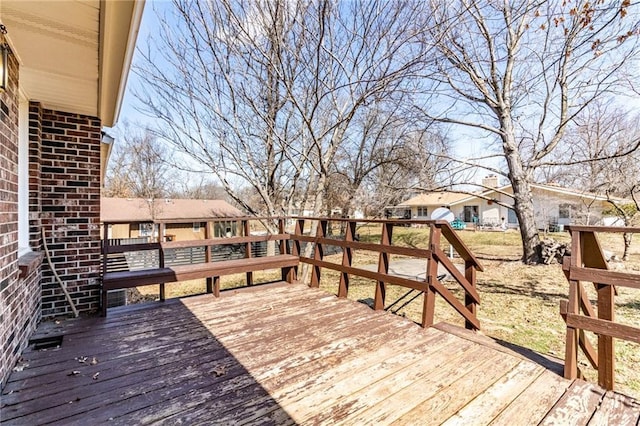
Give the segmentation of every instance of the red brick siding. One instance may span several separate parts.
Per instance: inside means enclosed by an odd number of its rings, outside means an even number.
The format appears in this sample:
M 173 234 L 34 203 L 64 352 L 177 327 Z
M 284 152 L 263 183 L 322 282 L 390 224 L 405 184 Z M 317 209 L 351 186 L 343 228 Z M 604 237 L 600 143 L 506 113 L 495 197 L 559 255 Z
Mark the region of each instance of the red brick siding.
M 47 236 L 47 242 L 56 271 L 66 285 L 79 311 L 96 311 L 99 306 L 100 285 L 99 281 L 100 249 L 99 223 L 100 219 L 100 157 L 101 123 L 97 118 L 43 109 L 41 113 L 40 131 L 41 135 L 40 153 L 40 217 Z M 70 313 L 70 308 L 49 267 L 45 264 L 43 268 L 42 291 L 42 313 L 44 317 Z
M 4 384 L 8 376 L 26 345 L 40 318 L 40 269 L 36 268 L 24 278 L 19 279 L 18 258 L 18 177 L 17 173 L 18 151 L 18 98 L 18 65 L 14 55 L 9 54 L 9 82 L 7 90 L 0 94 L 0 384 Z

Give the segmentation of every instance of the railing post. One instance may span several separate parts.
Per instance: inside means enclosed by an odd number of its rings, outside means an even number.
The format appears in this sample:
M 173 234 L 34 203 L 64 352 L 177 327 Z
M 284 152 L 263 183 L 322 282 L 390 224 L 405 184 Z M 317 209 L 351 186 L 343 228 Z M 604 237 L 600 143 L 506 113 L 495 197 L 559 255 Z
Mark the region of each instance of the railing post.
M 341 272 L 338 293 L 338 297 L 344 298 L 348 296 L 349 282 L 349 274 L 345 272 Z M 355 239 L 356 222 L 352 221 L 348 221 L 346 224 L 345 235 L 344 240 L 350 242 L 354 241 Z M 343 250 L 342 265 L 350 267 L 352 264 L 352 257 L 353 259 L 352 250 L 350 247 L 344 247 Z
M 304 219 L 297 219 L 295 223 L 294 236 L 302 236 L 304 231 Z M 301 254 L 301 245 L 299 239 L 294 239 L 291 249 L 293 250 L 291 254 L 300 258 Z M 293 277 L 292 277 L 295 282 L 298 278 L 298 266 L 295 266 L 292 270 Z
M 472 262 L 467 260 L 465 263 L 465 277 L 471 286 L 475 289 L 476 285 L 476 271 L 475 266 Z M 468 311 L 475 317 L 477 316 L 477 305 L 472 297 L 465 291 L 465 305 Z M 475 326 L 471 323 L 465 319 L 465 328 L 471 330 L 475 330 Z
M 205 240 L 210 240 L 212 235 L 211 230 L 212 223 L 210 221 L 206 221 L 205 224 L 204 236 Z M 205 247 L 205 263 L 210 263 L 212 260 L 212 250 L 211 245 L 207 243 Z M 213 277 L 206 277 L 206 292 L 210 294 L 214 292 L 213 288 L 214 286 Z
M 284 255 L 288 253 L 288 245 L 287 240 L 279 240 L 279 254 Z M 286 234 L 285 226 L 285 222 L 283 218 L 278 218 L 278 233 L 282 235 Z
M 312 271 L 310 287 L 318 288 L 319 286 L 321 274 L 321 267 L 317 265 L 313 265 Z M 318 226 L 316 230 L 316 238 L 325 238 L 328 222 L 327 220 L 320 220 Z M 316 242 L 314 248 L 314 253 L 313 260 L 323 261 L 323 248 L 321 243 Z
M 102 253 L 102 277 L 104 277 L 107 272 L 108 260 L 108 249 L 109 245 L 108 238 L 108 229 L 109 223 L 105 222 L 103 224 L 104 229 L 103 230 Z M 106 317 L 107 311 L 107 296 L 108 292 L 104 288 L 104 283 L 101 292 L 101 305 L 101 315 Z
M 578 378 L 578 364 L 577 366 L 578 357 L 579 331 L 572 327 L 567 326 L 566 331 L 565 363 L 564 368 L 564 377 L 572 380 Z M 570 264 L 571 267 L 582 267 L 582 252 L 581 235 L 580 231 L 572 231 L 572 240 Z M 569 298 L 567 306 L 567 314 L 578 314 L 579 310 L 580 282 L 573 280 L 569 280 Z
M 386 294 L 386 286 L 384 281 L 377 281 L 374 302 L 374 310 L 382 310 L 384 309 Z M 382 225 L 381 246 L 387 246 L 391 245 L 393 228 L 393 223 L 384 222 Z M 379 256 L 378 273 L 388 274 L 389 266 L 389 254 L 383 251 L 382 250 Z
M 243 220 L 242 223 L 244 236 L 249 237 L 251 233 L 250 231 L 249 220 Z M 247 242 L 245 245 L 245 258 L 252 258 L 252 251 L 251 242 Z M 246 272 L 246 283 L 248 286 L 253 285 L 253 272 Z
M 303 235 L 304 227 L 304 219 L 298 219 L 295 224 L 294 235 L 297 236 L 301 236 Z M 292 246 L 292 254 L 296 256 L 300 256 L 301 252 L 301 247 L 300 242 L 298 239 L 294 239 Z
M 294 279 L 294 271 L 293 267 L 287 267 L 281 269 L 281 280 L 289 283 L 293 283 Z M 288 241 L 290 240 L 282 239 L 279 242 L 279 251 L 280 255 L 285 255 L 289 253 Z M 278 218 L 278 230 L 279 234 L 284 235 L 286 234 L 285 218 Z
M 615 373 L 615 358 L 613 337 L 600 334 L 598 334 L 597 359 L 598 357 L 598 384 L 602 387 L 608 390 L 613 390 L 615 383 L 614 375 Z M 610 285 L 595 283 L 597 294 L 597 313 L 599 319 L 611 321 L 615 321 L 614 308 L 614 302 L 615 290 L 614 286 Z M 581 245 L 583 256 L 587 253 L 594 253 L 597 249 L 597 253 L 601 253 L 597 238 L 594 232 L 585 232 L 581 240 Z M 594 266 L 595 261 L 590 261 L 588 266 Z M 583 261 L 587 262 L 586 257 Z
M 161 222 L 159 225 L 157 240 L 159 247 L 159 268 L 165 268 L 165 258 L 164 249 L 162 245 L 164 233 L 165 233 L 165 223 Z M 165 283 L 159 283 L 159 293 L 160 301 L 165 301 Z
M 430 224 L 430 238 L 429 245 L 431 253 L 427 263 L 427 287 L 424 293 L 422 319 L 422 327 L 425 328 L 429 327 L 434 324 L 435 304 L 436 293 L 431 284 L 437 280 L 438 270 L 438 263 L 433 253 L 440 246 L 441 229 L 434 224 Z

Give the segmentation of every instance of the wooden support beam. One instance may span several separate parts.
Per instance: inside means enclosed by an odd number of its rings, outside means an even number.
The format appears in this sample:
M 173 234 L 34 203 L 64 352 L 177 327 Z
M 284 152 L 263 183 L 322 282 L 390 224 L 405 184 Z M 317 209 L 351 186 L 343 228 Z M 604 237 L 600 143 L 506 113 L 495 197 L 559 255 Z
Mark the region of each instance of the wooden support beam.
M 163 241 L 166 228 L 166 224 L 160 222 L 158 232 L 157 241 L 160 246 L 158 253 L 159 253 L 159 263 L 158 267 L 161 269 L 165 267 L 165 259 L 164 250 L 161 245 Z M 160 301 L 165 301 L 166 297 L 165 290 L 165 283 L 163 282 L 159 284 L 159 297 Z
M 248 220 L 242 220 L 243 234 L 244 237 L 250 237 L 251 232 L 250 229 L 250 224 Z M 245 245 L 245 258 L 252 259 L 252 249 L 251 242 L 247 242 Z M 246 283 L 248 286 L 253 285 L 253 272 L 246 272 Z
M 598 339 L 598 382 L 600 386 L 608 390 L 614 390 L 615 358 L 613 337 L 603 334 L 599 334 Z M 614 287 L 609 285 L 598 284 L 597 294 L 598 300 L 598 318 L 604 320 L 612 322 L 615 320 L 614 311 Z
M 433 254 L 434 250 L 440 250 L 440 241 L 441 237 L 440 228 L 432 224 L 430 227 L 430 236 L 429 247 L 432 254 L 428 257 L 426 274 L 429 285 L 424 293 L 423 303 L 422 322 L 421 324 L 423 328 L 429 327 L 434 324 L 435 306 L 435 296 L 436 296 L 434 288 L 431 284 L 437 282 L 438 266 L 437 258 Z
M 579 346 L 583 351 L 593 368 L 597 370 L 598 369 L 597 352 L 590 342 L 586 337 L 584 330 L 578 330 L 579 340 Z M 565 325 L 567 322 L 567 317 L 568 301 L 564 300 L 560 300 L 560 314 L 565 322 Z M 580 378 L 580 371 L 578 368 L 578 378 Z
M 291 273 L 292 268 L 281 268 L 281 280 L 291 283 L 292 278 Z M 287 254 L 288 251 L 287 240 L 279 240 L 279 254 L 282 255 Z M 278 234 L 285 234 L 285 222 L 283 218 L 278 218 Z
M 576 379 L 578 375 L 578 331 L 567 323 L 566 333 L 564 377 L 568 379 Z M 569 299 L 566 308 L 567 313 L 575 314 L 579 314 L 579 282 L 574 280 L 569 280 Z M 581 247 L 582 248 L 580 232 L 572 232 L 572 255 L 570 259 L 570 267 L 582 267 Z
M 339 285 L 338 292 L 338 297 L 344 298 L 348 296 L 349 282 L 349 274 L 346 272 L 341 272 Z M 355 239 L 356 222 L 350 221 L 346 224 L 344 240 L 348 242 L 353 242 Z M 352 248 L 348 247 L 343 247 L 342 265 L 345 266 L 350 267 L 352 264 L 353 255 Z
M 103 230 L 102 253 L 102 278 L 107 273 L 108 257 L 109 240 L 108 235 L 108 231 L 109 223 L 105 222 L 103 225 Z M 108 299 L 107 292 L 104 288 L 104 284 L 102 284 L 101 297 L 101 316 L 105 317 L 107 313 L 107 301 Z
M 598 370 L 598 353 L 589 340 L 586 336 L 584 330 L 579 330 L 579 345 L 583 352 L 594 369 Z
M 320 283 L 321 271 L 321 267 L 314 264 L 312 271 L 310 287 L 318 288 Z M 328 220 L 320 220 L 316 229 L 316 236 L 323 239 L 326 235 Z M 313 258 L 315 260 L 322 261 L 324 255 L 323 248 L 321 243 L 316 243 L 314 247 L 314 251 Z
M 568 326 L 593 332 L 597 334 L 630 341 L 636 343 L 640 343 L 640 328 L 601 319 L 587 317 L 580 315 L 567 313 L 566 320 Z
M 435 257 L 436 261 L 443 265 L 445 268 L 462 287 L 469 298 L 475 303 L 480 303 L 480 297 L 475 287 L 475 268 L 473 262 L 465 261 L 465 274 L 463 275 L 442 250 L 438 247 L 432 250 Z M 473 279 L 473 283 L 467 278 L 469 275 Z M 469 268 L 473 270 L 471 273 Z
M 376 284 L 374 303 L 374 310 L 382 310 L 384 309 L 386 294 L 386 285 L 384 281 L 378 280 Z M 382 223 L 381 246 L 389 246 L 391 245 L 393 229 L 393 224 L 387 223 Z M 384 251 L 379 254 L 378 273 L 388 275 L 390 255 Z
M 297 257 L 301 257 L 301 246 L 300 242 L 299 237 L 303 236 L 305 219 L 297 219 L 295 222 L 295 227 L 294 232 L 295 238 L 292 243 L 292 255 Z M 294 281 L 298 279 L 299 266 L 295 266 L 292 270 L 291 274 Z
M 211 239 L 212 235 L 212 229 L 211 231 L 212 224 L 210 221 L 206 221 L 205 224 L 204 235 L 205 233 L 205 240 Z M 213 282 L 213 277 L 206 277 L 206 292 L 210 294 L 214 292 L 213 287 L 214 287 Z M 207 245 L 205 248 L 205 263 L 210 263 L 212 259 L 212 253 L 211 246 Z
M 479 302 L 479 296 L 476 290 L 476 268 L 474 263 L 470 261 L 465 261 L 465 277 L 470 286 L 473 290 L 473 292 L 469 291 L 465 291 L 465 307 L 473 317 L 477 318 L 477 305 Z M 469 321 L 465 319 L 465 328 L 470 329 L 474 329 L 474 325 Z
M 436 277 L 434 281 L 429 283 L 429 286 L 434 289 L 434 291 L 441 295 L 447 302 L 451 306 L 459 313 L 465 318 L 465 322 L 469 322 L 471 325 L 473 330 L 480 330 L 480 324 L 477 318 L 470 312 L 467 309 L 455 296 L 452 292 L 447 289 Z
M 590 268 L 583 267 L 583 268 L 578 267 L 576 268 L 571 268 L 569 273 L 570 279 L 586 281 L 590 281 L 599 284 L 608 284 L 614 286 L 619 286 L 637 289 L 640 289 L 640 274 L 605 270 L 604 269 Z
M 212 279 L 213 290 L 213 294 L 216 298 L 220 297 L 220 276 L 214 276 Z

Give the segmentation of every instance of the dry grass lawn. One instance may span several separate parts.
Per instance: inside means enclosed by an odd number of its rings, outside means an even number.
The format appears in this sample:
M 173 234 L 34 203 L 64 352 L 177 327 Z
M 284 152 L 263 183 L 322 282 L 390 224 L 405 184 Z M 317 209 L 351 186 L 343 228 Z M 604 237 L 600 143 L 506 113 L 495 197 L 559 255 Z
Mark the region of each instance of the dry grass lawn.
M 568 284 L 558 264 L 533 266 L 527 266 L 518 261 L 521 255 L 520 237 L 517 232 L 484 232 L 462 231 L 460 236 L 482 262 L 485 272 L 478 274 L 477 284 L 481 299 L 478 314 L 484 334 L 519 346 L 564 359 L 565 326 L 559 314 L 559 301 L 567 298 Z M 640 349 L 637 344 L 616 340 L 616 380 L 619 391 L 640 399 Z M 417 322 L 421 321 L 422 295 L 397 286 L 388 286 L 386 308 L 400 315 L 405 316 Z M 623 288 L 618 288 L 619 294 L 616 298 L 616 318 L 618 322 L 636 326 L 640 325 L 640 291 Z M 393 242 L 398 245 L 428 248 L 429 233 L 427 229 L 396 227 L 394 231 Z M 375 283 L 368 279 L 352 278 L 348 298 L 368 303 L 373 301 Z M 205 292 L 204 279 L 167 286 L 167 298 Z M 640 272 L 640 236 L 636 236 L 632 249 L 631 259 L 626 262 L 611 262 L 614 268 Z M 462 318 L 439 297 L 436 307 L 436 320 L 463 325 Z M 622 236 L 618 234 L 600 234 L 599 238 L 604 249 L 616 253 L 619 258 L 622 253 Z M 340 274 L 325 269 L 322 273 L 321 287 L 329 292 L 336 293 Z M 359 240 L 366 242 L 380 242 L 380 226 L 366 226 L 358 229 Z M 353 264 L 357 265 L 376 264 L 379 257 L 375 253 L 361 251 L 355 253 Z M 222 277 L 222 287 L 227 288 L 242 285 L 245 276 Z M 254 274 L 255 282 L 279 280 L 279 271 Z M 596 374 L 582 357 L 580 366 L 590 379 L 595 381 Z M 153 298 L 157 297 L 157 285 L 139 289 L 141 294 Z M 568 233 L 556 233 L 548 236 L 563 242 L 571 241 Z M 445 283 L 458 297 L 462 297 L 459 287 L 453 283 Z M 326 261 L 341 263 L 342 254 L 325 257 Z M 596 297 L 592 286 L 585 285 L 594 306 Z M 448 252 L 449 246 L 444 241 L 441 247 Z M 593 343 L 597 342 L 596 336 L 590 336 Z

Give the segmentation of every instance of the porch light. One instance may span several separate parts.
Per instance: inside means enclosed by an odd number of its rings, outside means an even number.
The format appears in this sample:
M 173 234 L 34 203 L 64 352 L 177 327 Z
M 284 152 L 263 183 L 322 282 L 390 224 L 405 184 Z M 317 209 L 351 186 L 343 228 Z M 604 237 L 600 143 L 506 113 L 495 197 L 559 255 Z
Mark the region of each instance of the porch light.
M 7 43 L 3 41 L 0 45 L 0 92 L 5 91 L 8 85 L 8 57 L 9 47 Z M 0 24 L 0 33 L 4 36 L 7 32 L 6 27 L 2 24 Z
M 0 91 L 5 91 L 7 87 L 8 83 L 8 52 L 9 50 L 7 44 L 2 44 L 0 47 Z

